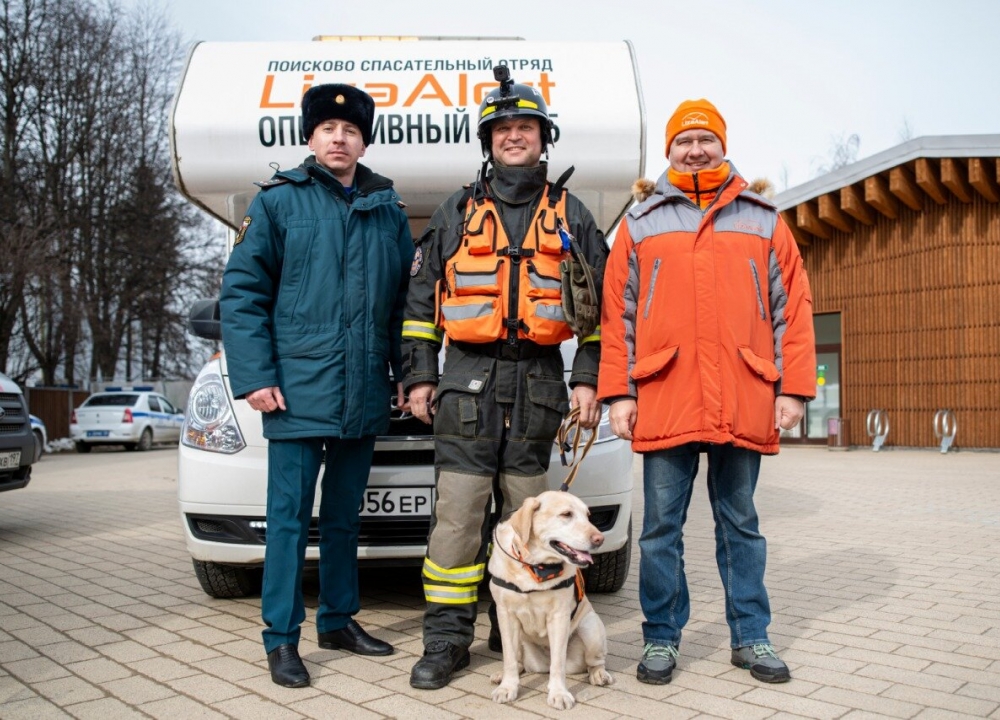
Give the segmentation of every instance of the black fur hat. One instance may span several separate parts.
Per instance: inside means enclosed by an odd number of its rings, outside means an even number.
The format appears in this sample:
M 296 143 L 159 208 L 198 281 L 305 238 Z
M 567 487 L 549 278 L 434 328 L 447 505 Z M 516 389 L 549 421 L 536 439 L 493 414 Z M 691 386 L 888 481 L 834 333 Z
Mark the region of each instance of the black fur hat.
M 371 145 L 375 106 L 373 98 L 362 90 L 346 84 L 323 84 L 310 88 L 304 95 L 301 102 L 303 133 L 307 139 L 311 137 L 316 127 L 323 122 L 332 119 L 343 119 L 356 125 L 360 128 L 365 146 Z

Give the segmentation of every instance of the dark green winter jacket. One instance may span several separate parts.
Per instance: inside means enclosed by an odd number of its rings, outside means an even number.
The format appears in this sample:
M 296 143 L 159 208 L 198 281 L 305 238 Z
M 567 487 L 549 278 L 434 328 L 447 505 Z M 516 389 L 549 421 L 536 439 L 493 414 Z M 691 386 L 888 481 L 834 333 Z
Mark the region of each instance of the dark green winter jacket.
M 337 179 L 311 157 L 298 168 L 276 173 L 252 202 L 225 269 L 220 305 L 223 336 L 232 393 L 237 399 L 264 387 L 279 386 L 288 409 L 264 414 L 264 436 L 270 439 L 326 436 L 354 438 L 386 432 L 395 385 L 389 378 L 401 378 L 401 324 L 414 248 L 406 216 L 391 181 L 358 164 L 351 200 Z

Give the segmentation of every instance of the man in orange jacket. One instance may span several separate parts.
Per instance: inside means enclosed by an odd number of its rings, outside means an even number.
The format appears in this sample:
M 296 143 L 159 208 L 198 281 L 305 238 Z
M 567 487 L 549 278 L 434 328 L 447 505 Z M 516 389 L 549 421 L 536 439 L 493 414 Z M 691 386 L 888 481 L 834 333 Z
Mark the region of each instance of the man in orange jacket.
M 717 109 L 705 99 L 682 102 L 666 125 L 667 170 L 655 184 L 637 185 L 639 203 L 629 210 L 613 245 L 605 273 L 598 398 L 610 404 L 611 429 L 643 455 L 645 515 L 640 543 L 640 598 L 643 614 L 644 653 L 636 672 L 640 682 L 667 684 L 675 667 L 682 630 L 691 612 L 684 569 L 682 530 L 702 452 L 708 455 L 708 491 L 715 521 L 716 557 L 725 592 L 733 662 L 764 682 L 787 682 L 791 675 L 767 639 L 771 611 L 764 581 L 766 549 L 753 500 L 762 454 L 778 453 L 780 429 L 796 428 L 804 414 L 804 403 L 815 396 L 815 346 L 809 285 L 797 246 L 773 203 L 753 192 L 726 157 L 726 124 Z

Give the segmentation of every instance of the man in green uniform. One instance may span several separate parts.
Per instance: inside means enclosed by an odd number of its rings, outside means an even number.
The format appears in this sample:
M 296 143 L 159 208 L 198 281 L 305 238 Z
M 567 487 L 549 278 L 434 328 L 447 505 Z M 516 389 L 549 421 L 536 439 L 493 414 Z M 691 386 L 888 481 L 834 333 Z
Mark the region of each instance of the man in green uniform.
M 313 86 L 302 98 L 303 130 L 313 154 L 300 167 L 276 173 L 251 204 L 225 270 L 221 300 L 223 335 L 233 396 L 263 413 L 264 436 L 269 440 L 266 553 L 262 595 L 263 639 L 273 682 L 290 688 L 309 685 L 309 675 L 296 650 L 305 614 L 301 581 L 318 474 L 325 457 L 319 518 L 320 548 L 320 594 L 316 620 L 319 646 L 369 655 L 391 655 L 393 646 L 369 636 L 353 619 L 360 606 L 357 575 L 359 508 L 368 479 L 376 434 L 387 431 L 393 390 L 402 406 L 402 385 L 391 388 L 390 376 L 401 378 L 400 334 L 413 246 L 406 217 L 391 182 L 358 162 L 371 142 L 375 102 L 366 93 L 345 84 Z

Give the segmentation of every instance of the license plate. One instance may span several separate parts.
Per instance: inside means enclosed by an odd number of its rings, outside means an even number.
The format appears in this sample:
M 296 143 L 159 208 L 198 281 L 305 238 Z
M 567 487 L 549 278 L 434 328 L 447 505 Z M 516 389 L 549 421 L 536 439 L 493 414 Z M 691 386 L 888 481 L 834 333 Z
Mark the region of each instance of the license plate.
M 0 453 L 0 469 L 15 469 L 19 467 L 21 454 L 21 451 L 13 451 L 7 452 Z
M 106 437 L 109 435 L 109 431 L 105 430 L 101 431 L 102 430 L 93 430 L 85 432 L 87 437 Z
M 364 493 L 360 509 L 360 515 L 364 517 L 411 517 L 430 516 L 433 497 L 433 488 L 402 487 L 400 488 L 368 488 Z

